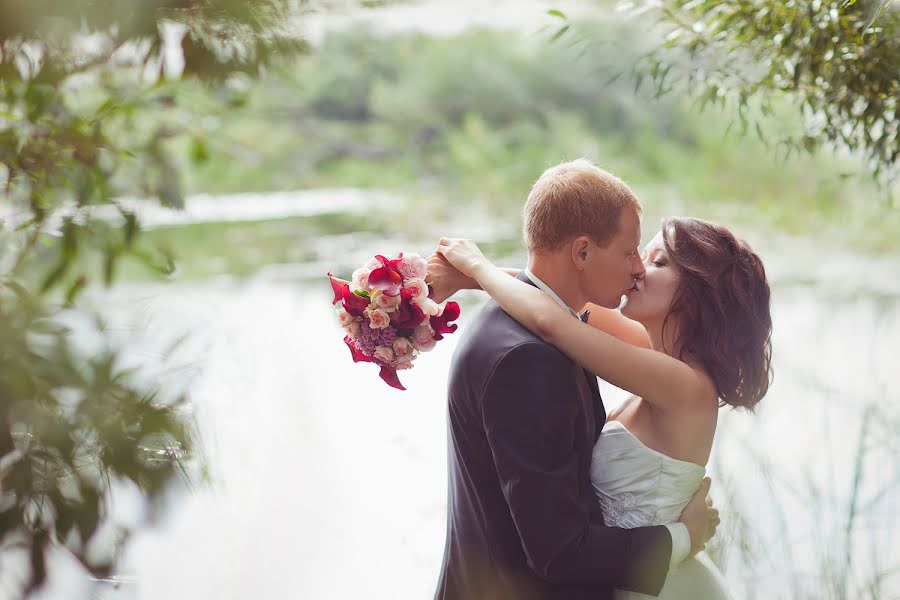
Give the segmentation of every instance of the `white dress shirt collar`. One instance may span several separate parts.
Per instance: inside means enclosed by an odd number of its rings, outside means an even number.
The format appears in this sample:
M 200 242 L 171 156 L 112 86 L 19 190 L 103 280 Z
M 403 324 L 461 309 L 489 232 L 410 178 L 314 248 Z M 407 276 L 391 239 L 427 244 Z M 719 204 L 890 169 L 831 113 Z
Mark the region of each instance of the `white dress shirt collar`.
M 525 267 L 524 273 L 537 287 L 546 293 L 558 304 L 569 312 L 574 317 L 580 319 L 580 315 L 563 301 L 551 288 L 540 279 L 529 269 Z

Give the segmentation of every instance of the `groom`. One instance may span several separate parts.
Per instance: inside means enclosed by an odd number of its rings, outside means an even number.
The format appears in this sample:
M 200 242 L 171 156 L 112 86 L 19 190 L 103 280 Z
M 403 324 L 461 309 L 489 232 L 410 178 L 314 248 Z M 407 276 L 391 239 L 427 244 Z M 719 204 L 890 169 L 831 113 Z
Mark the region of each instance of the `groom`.
M 449 382 L 449 496 L 447 540 L 436 600 L 520 600 L 607 599 L 617 587 L 657 596 L 670 568 L 703 546 L 711 535 L 705 502 L 707 481 L 685 510 L 680 524 L 632 529 L 606 527 L 589 476 L 592 450 L 606 417 L 596 377 L 578 367 L 560 351 L 529 332 L 490 299 L 462 336 L 453 357 Z M 639 254 L 641 206 L 632 191 L 619 179 L 582 159 L 547 169 L 535 183 L 525 205 L 524 231 L 529 267 L 517 277 L 541 289 L 578 319 L 577 309 L 589 302 L 613 308 L 644 270 Z

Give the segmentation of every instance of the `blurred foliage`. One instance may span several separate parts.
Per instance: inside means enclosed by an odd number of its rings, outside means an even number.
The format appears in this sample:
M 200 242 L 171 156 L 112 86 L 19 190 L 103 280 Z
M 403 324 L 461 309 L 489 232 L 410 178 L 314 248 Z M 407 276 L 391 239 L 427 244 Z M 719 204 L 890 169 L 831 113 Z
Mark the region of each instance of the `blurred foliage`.
M 753 127 L 762 139 L 767 137 L 759 123 L 772 115 L 775 103 L 785 96 L 802 114 L 802 127 L 778 131 L 774 136 L 786 156 L 796 150 L 812 152 L 824 143 L 864 154 L 875 179 L 890 186 L 897 179 L 900 151 L 898 104 L 900 97 L 900 11 L 891 0 L 744 0 L 723 2 L 715 0 L 630 0 L 620 5 L 643 21 L 654 14 L 664 29 L 664 43 L 642 59 L 637 76 L 650 78 L 657 94 L 665 94 L 675 88 L 687 90 L 703 103 L 718 103 L 738 113 L 743 131 L 748 130 L 748 120 L 758 120 Z M 751 105 L 758 107 L 759 114 L 749 117 Z
M 113 348 L 87 357 L 70 343 L 70 332 L 39 299 L 13 281 L 6 280 L 0 292 L 0 405 L 0 482 L 0 538 L 4 552 L 23 550 L 30 556 L 32 570 L 27 590 L 37 587 L 46 576 L 45 551 L 49 544 L 62 544 L 95 576 L 109 576 L 115 556 L 112 547 L 97 547 L 95 535 L 109 515 L 109 493 L 114 480 L 130 480 L 152 498 L 159 495 L 190 451 L 191 430 L 180 410 L 185 398 L 161 401 L 152 390 L 143 390 L 129 382 L 130 371 L 120 367 Z M 129 532 L 124 530 L 111 532 L 121 541 Z
M 639 192 L 649 220 L 667 214 L 689 214 L 803 235 L 824 235 L 835 242 L 878 251 L 895 248 L 900 229 L 900 211 L 888 209 L 873 199 L 879 194 L 858 158 L 817 153 L 779 161 L 762 141 L 727 128 L 733 116 L 716 103 L 700 114 L 677 93 L 656 98 L 648 85 L 635 92 L 635 81 L 627 76 L 628 67 L 653 48 L 656 39 L 621 21 L 569 21 L 570 32 L 550 43 L 551 34 L 528 37 L 504 31 L 472 30 L 447 39 L 411 32 L 388 35 L 361 28 L 327 34 L 316 51 L 269 73 L 248 95 L 244 107 L 219 114 L 214 136 L 210 139 L 210 158 L 184 169 L 187 191 L 217 193 L 351 186 L 399 191 L 413 199 L 408 210 L 419 220 L 393 215 L 391 222 L 403 236 L 421 230 L 423 223 L 453 218 L 455 207 L 485 207 L 498 219 L 520 214 L 521 204 L 536 175 L 552 164 L 586 155 L 623 177 Z M 773 98 L 769 127 L 786 131 L 797 118 L 787 98 Z M 211 240 L 210 252 L 237 259 L 242 247 Z M 187 139 L 172 147 L 184 164 L 191 161 L 191 145 Z
M 129 194 L 156 197 L 164 206 L 181 207 L 183 200 L 179 169 L 169 146 L 182 137 L 189 139 L 195 161 L 207 157 L 203 111 L 240 103 L 248 82 L 281 58 L 305 51 L 307 45 L 287 28 L 301 9 L 301 0 L 14 0 L 0 2 L 0 208 L 2 221 L 0 267 L 0 538 L 3 551 L 26 550 L 32 568 L 18 594 L 27 595 L 46 579 L 45 553 L 50 545 L 63 544 L 95 576 L 109 573 L 114 558 L 90 546 L 96 530 L 105 522 L 112 481 L 131 480 L 151 499 L 159 498 L 190 448 L 191 433 L 179 411 L 180 401 L 164 401 L 157 392 L 135 386 L 115 347 L 89 357 L 75 345 L 59 320 L 61 307 L 72 304 L 96 274 L 108 285 L 114 281 L 120 257 L 130 254 L 157 272 L 169 272 L 174 267 L 168 250 L 141 244 L 139 220 L 119 198 Z M 85 266 L 86 254 L 100 263 L 93 271 Z

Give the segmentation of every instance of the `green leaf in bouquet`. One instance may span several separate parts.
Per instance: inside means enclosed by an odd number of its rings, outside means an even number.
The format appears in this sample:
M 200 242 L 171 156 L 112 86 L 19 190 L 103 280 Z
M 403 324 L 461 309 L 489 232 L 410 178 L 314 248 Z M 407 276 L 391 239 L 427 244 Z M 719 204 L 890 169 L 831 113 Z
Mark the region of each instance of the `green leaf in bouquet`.
M 360 290 L 354 290 L 354 294 L 366 298 L 370 298 L 370 294 L 366 291 Z

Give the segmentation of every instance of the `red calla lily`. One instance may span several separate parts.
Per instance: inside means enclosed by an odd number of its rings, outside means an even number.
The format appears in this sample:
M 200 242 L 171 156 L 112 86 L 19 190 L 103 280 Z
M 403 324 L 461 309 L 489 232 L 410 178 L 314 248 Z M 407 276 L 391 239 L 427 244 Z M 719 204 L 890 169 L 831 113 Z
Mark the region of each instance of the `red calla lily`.
M 386 296 L 398 296 L 401 292 L 403 279 L 399 272 L 387 266 L 383 266 L 375 269 L 369 275 L 368 282 L 370 287 L 381 290 Z
M 403 302 L 391 316 L 391 321 L 394 326 L 399 329 L 415 328 L 427 319 L 423 310 L 417 304 L 410 302 Z
M 331 304 L 335 304 L 344 298 L 344 289 L 349 290 L 349 284 L 341 281 L 336 280 L 331 272 L 328 272 L 328 276 L 334 293 L 334 298 Z
M 402 261 L 403 253 L 399 252 L 396 259 L 389 259 L 382 255 L 376 255 L 375 259 L 377 259 L 381 262 L 383 266 L 393 269 L 399 273 L 399 267 Z
M 406 390 L 399 380 L 396 369 L 382 364 L 380 372 L 380 377 L 390 386 L 400 390 Z
M 362 316 L 366 308 L 370 305 L 370 298 L 360 296 L 352 292 L 348 285 L 343 291 L 343 306 L 346 311 L 354 316 Z
M 367 356 L 360 351 L 353 343 L 349 336 L 345 336 L 344 341 L 350 350 L 354 362 L 375 362 L 372 358 Z
M 455 332 L 459 324 L 454 324 L 450 325 L 449 322 L 457 319 L 460 314 L 460 309 L 458 303 L 451 301 L 446 304 L 441 314 L 430 318 L 430 324 L 434 332 L 434 340 L 440 340 L 444 338 L 442 334 Z

